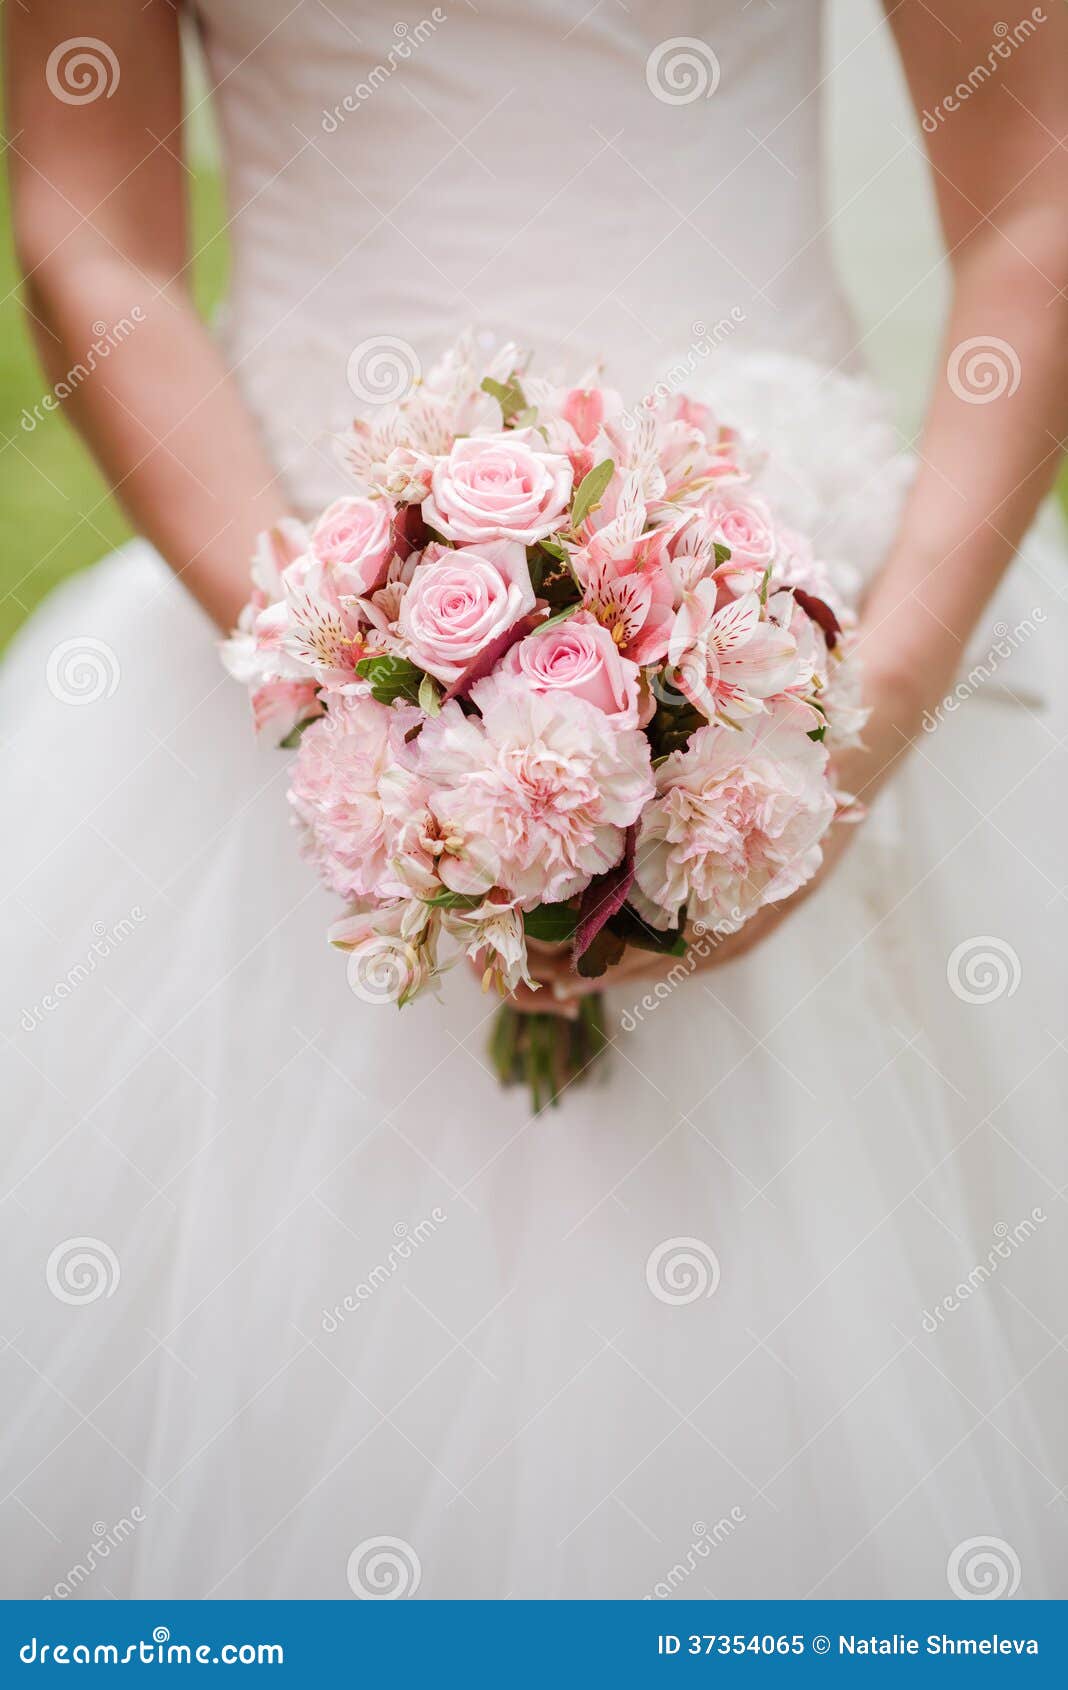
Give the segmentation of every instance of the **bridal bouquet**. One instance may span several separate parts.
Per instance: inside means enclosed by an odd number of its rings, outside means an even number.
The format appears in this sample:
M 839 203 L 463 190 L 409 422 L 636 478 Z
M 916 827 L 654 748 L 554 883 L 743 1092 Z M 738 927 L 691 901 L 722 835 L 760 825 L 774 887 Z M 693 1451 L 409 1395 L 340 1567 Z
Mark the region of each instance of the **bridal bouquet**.
M 491 1048 L 502 1080 L 528 1082 L 537 1108 L 586 1068 L 607 1040 L 599 994 L 584 997 L 579 1021 L 516 1011 L 507 995 L 530 978 L 528 943 L 566 945 L 578 973 L 596 978 L 633 946 L 681 957 L 696 935 L 729 933 L 763 905 L 791 894 L 815 873 L 838 800 L 828 776 L 828 745 L 854 740 L 863 722 L 846 615 L 805 538 L 781 526 L 751 488 L 761 462 L 750 441 L 717 420 L 708 406 L 673 394 L 626 409 L 618 393 L 595 384 L 566 388 L 537 377 L 511 346 L 481 365 L 465 341 L 401 401 L 355 423 L 338 447 L 356 486 L 308 528 L 291 520 L 261 537 L 253 565 L 253 595 L 224 651 L 229 671 L 250 687 L 254 723 L 297 750 L 288 796 L 310 860 L 349 910 L 328 935 L 349 957 L 349 983 L 361 998 L 405 1003 L 436 980 L 450 952 L 479 959 L 484 983 L 503 994 Z

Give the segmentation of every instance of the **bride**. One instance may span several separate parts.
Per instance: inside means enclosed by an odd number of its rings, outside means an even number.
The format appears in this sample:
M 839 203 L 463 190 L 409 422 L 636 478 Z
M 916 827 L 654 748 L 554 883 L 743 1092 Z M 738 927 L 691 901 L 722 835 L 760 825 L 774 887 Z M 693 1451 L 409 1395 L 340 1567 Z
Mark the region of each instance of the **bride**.
M 58 591 L 25 630 L 4 669 L 7 943 L 4 1175 L 4 1528 L 13 1546 L 6 1595 L 219 1597 L 1066 1596 L 1064 1003 L 1064 553 L 1032 524 L 1056 471 L 1068 389 L 1068 21 L 1058 5 L 1009 31 L 994 0 L 886 7 L 928 150 L 954 286 L 922 435 L 907 456 L 862 370 L 862 344 L 834 276 L 821 180 L 821 4 L 496 1 L 387 16 L 351 0 L 202 0 L 194 7 L 30 0 L 8 11 L 15 222 L 31 321 L 49 381 L 59 384 L 106 325 L 132 324 L 67 405 L 143 537 Z M 835 831 L 812 896 L 766 913 L 669 991 L 654 967 L 615 975 L 610 1072 L 536 1119 L 485 1068 L 486 1002 L 465 974 L 401 1015 L 357 1001 L 321 935 L 337 911 L 299 860 L 284 801 L 287 754 L 254 744 L 241 693 L 221 672 L 216 643 L 241 606 L 256 532 L 345 490 L 328 435 L 402 373 L 409 380 L 468 324 L 534 348 L 541 369 L 580 373 L 602 356 L 613 382 L 637 397 L 683 359 L 689 388 L 771 445 L 779 499 L 860 603 L 870 727 L 840 775 L 871 809 L 862 827 Z M 201 30 L 222 135 L 233 280 L 221 337 L 206 332 L 190 301 L 179 11 Z

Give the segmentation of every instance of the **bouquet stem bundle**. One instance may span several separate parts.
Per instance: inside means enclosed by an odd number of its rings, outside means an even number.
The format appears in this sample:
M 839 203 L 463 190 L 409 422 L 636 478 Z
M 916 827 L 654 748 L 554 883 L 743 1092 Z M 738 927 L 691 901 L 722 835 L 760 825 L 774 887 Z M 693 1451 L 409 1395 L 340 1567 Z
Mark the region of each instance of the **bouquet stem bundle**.
M 608 1047 L 604 995 L 597 993 L 579 999 L 579 1016 L 573 1021 L 548 1012 L 521 1012 L 505 1001 L 497 1011 L 488 1047 L 496 1074 L 503 1087 L 527 1086 L 533 1114 L 548 1106 L 557 1106 L 564 1091 L 572 1082 L 584 1080 Z

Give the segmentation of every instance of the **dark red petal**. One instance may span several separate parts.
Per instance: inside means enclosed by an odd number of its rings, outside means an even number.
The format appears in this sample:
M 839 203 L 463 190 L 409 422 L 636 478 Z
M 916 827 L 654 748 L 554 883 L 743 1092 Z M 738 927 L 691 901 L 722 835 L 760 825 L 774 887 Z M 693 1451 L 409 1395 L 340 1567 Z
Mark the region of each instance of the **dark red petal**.
M 474 684 L 487 677 L 503 656 L 517 643 L 536 627 L 542 619 L 542 613 L 538 611 L 527 615 L 493 640 L 479 653 L 445 692 L 442 702 L 446 703 L 453 699 L 466 696 Z
M 795 587 L 793 591 L 796 602 L 823 631 L 829 648 L 833 649 L 841 635 L 841 627 L 831 607 L 823 600 Z
M 392 542 L 394 553 L 404 562 L 413 552 L 424 548 L 429 538 L 429 532 L 422 515 L 421 507 L 416 504 L 399 507 L 392 520 Z
M 619 863 L 590 882 L 581 898 L 575 935 L 572 945 L 572 962 L 574 966 L 602 929 L 624 904 L 634 879 L 635 867 L 636 826 L 626 829 L 624 851 Z

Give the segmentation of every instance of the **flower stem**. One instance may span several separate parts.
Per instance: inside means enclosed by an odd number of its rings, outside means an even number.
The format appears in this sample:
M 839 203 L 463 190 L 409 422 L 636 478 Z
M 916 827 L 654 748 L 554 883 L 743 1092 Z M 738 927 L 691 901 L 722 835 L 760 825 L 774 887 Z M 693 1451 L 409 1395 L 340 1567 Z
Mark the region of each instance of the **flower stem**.
M 488 1050 L 502 1086 L 527 1085 L 534 1115 L 547 1106 L 557 1106 L 561 1095 L 570 1084 L 583 1081 L 607 1048 L 604 1000 L 600 992 L 580 999 L 578 1018 L 572 1021 L 552 1013 L 519 1011 L 508 1003 L 502 1004 L 495 1018 Z

